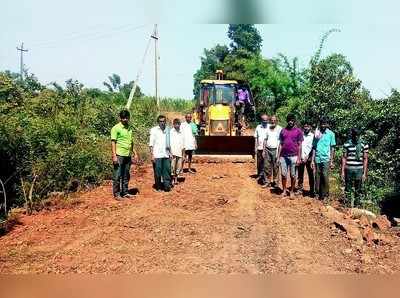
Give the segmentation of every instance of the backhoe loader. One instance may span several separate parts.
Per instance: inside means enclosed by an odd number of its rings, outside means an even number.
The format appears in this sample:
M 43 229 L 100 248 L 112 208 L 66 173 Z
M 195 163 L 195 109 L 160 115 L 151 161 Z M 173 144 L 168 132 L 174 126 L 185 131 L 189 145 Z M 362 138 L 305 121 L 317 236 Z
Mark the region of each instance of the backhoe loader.
M 199 127 L 199 136 L 197 136 L 197 147 L 196 154 L 225 155 L 254 155 L 255 149 L 255 141 L 253 136 L 246 136 L 243 132 L 250 122 L 254 120 L 254 103 L 249 86 L 243 82 L 239 82 L 235 80 L 223 80 L 223 70 L 217 70 L 216 75 L 216 79 L 208 80 L 202 80 L 199 95 L 195 109 L 193 119 L 196 119 Z

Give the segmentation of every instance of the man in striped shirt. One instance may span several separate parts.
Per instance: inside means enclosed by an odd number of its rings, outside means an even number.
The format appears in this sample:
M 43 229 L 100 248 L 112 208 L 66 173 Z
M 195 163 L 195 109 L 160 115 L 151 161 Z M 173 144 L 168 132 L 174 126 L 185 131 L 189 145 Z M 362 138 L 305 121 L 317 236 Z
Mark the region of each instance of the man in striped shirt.
M 354 207 L 354 203 L 359 204 L 362 191 L 362 183 L 366 180 L 367 176 L 368 164 L 368 145 L 363 142 L 360 138 L 358 129 L 352 128 L 350 131 L 350 138 L 344 145 L 343 155 L 342 160 L 342 178 L 345 183 L 345 198 L 347 203 L 350 200 L 351 207 Z M 352 196 L 353 186 L 354 188 L 354 196 Z

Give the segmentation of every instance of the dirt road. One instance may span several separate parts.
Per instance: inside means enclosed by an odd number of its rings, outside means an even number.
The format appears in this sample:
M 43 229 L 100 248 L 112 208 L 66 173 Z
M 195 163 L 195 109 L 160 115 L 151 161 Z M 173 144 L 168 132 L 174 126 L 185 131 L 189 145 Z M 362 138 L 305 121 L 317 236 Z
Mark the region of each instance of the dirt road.
M 135 173 L 130 186 L 139 188 L 139 193 L 135 199 L 124 202 L 114 201 L 111 197 L 111 185 L 105 185 L 79 196 L 75 203 L 64 209 L 43 211 L 31 216 L 22 216 L 20 225 L 15 226 L 11 232 L 0 238 L 0 273 L 52 272 L 59 273 L 81 272 L 86 273 L 149 273 L 153 272 L 184 273 L 299 273 L 382 272 L 400 272 L 399 243 L 381 246 L 369 246 L 348 240 L 343 233 L 333 228 L 321 212 L 322 204 L 311 199 L 299 197 L 292 201 L 282 199 L 259 187 L 250 175 L 254 173 L 254 163 L 196 163 L 197 174 L 185 174 L 186 181 L 169 193 L 158 193 L 151 189 L 152 172 L 149 166 L 140 169 L 139 173 Z

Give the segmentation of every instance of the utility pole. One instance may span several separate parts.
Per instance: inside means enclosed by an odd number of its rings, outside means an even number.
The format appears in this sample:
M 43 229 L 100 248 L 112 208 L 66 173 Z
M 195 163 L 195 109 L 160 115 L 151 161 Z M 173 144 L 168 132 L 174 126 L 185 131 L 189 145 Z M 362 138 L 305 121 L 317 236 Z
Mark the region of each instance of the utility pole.
M 136 79 L 132 88 L 126 105 L 126 109 L 130 109 L 135 91 L 144 66 L 146 57 L 151 44 L 152 39 L 154 39 L 155 43 L 155 96 L 158 108 L 159 106 L 158 85 L 158 62 L 159 58 L 158 53 L 158 35 L 157 24 L 154 25 L 154 30 L 148 41 L 142 61 L 137 74 Z
M 20 50 L 20 76 L 22 82 L 23 79 L 24 66 L 23 59 L 23 54 L 24 52 L 28 52 L 28 49 L 24 49 L 24 44 L 22 41 L 20 49 L 18 46 L 17 49 L 19 52 Z
M 157 104 L 158 108 L 159 106 L 158 87 L 158 47 L 158 41 L 159 37 L 158 36 L 157 24 L 155 24 L 154 28 L 154 32 L 151 38 L 153 38 L 155 42 L 155 96 Z

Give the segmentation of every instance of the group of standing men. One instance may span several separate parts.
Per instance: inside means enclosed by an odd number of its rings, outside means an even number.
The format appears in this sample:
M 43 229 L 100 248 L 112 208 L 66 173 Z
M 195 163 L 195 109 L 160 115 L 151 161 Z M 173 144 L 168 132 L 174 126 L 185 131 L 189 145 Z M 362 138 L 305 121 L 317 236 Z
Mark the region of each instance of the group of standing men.
M 188 161 L 188 173 L 195 173 L 195 171 L 191 168 L 193 152 L 196 148 L 196 141 L 195 137 L 198 133 L 196 124 L 192 122 L 192 116 L 189 112 L 185 117 L 185 121 L 181 123 L 180 119 L 174 119 L 172 128 L 168 127 L 166 123 L 167 120 L 165 116 L 161 115 L 157 118 L 158 125 L 154 127 L 150 130 L 150 139 L 149 144 L 151 159 L 153 164 L 155 184 L 155 189 L 158 191 L 170 191 L 173 186 L 178 183 L 178 179 L 182 172 L 184 161 Z
M 197 125 L 192 122 L 192 114 L 187 114 L 183 123 L 178 119 L 174 119 L 172 128 L 168 127 L 166 117 L 162 115 L 158 116 L 157 121 L 157 126 L 151 128 L 150 133 L 149 149 L 154 172 L 154 187 L 156 191 L 170 191 L 173 186 L 178 183 L 178 179 L 183 170 L 184 162 L 187 161 L 189 173 L 196 173 L 192 167 L 192 158 L 193 152 L 196 148 Z M 114 167 L 113 178 L 113 194 L 115 199 L 122 200 L 133 197 L 129 192 L 128 187 L 130 176 L 130 167 L 133 160 L 137 159 L 137 154 L 133 148 L 133 136 L 132 127 L 129 125 L 130 115 L 129 111 L 124 110 L 119 113 L 120 118 L 120 122 L 113 127 L 111 131 L 112 159 Z
M 301 129 L 296 126 L 296 120 L 293 114 L 288 114 L 285 127 L 278 126 L 278 117 L 264 114 L 261 117 L 261 124 L 256 127 L 255 136 L 257 163 L 257 175 L 261 184 L 265 187 L 277 188 L 280 173 L 282 184 L 282 196 L 292 198 L 295 192 L 305 194 L 303 187 L 305 170 L 307 171 L 310 189 L 308 193 L 311 197 L 317 196 L 321 201 L 329 196 L 329 178 L 330 170 L 334 167 L 335 135 L 329 128 L 328 120 L 322 116 L 318 127 L 313 133 L 311 123 L 305 121 Z M 178 179 L 182 172 L 184 162 L 188 161 L 188 173 L 195 173 L 191 166 L 193 152 L 196 148 L 197 125 L 192 122 L 192 115 L 188 112 L 183 123 L 178 119 L 174 119 L 172 128 L 168 127 L 166 117 L 161 115 L 157 120 L 157 125 L 150 130 L 149 148 L 154 171 L 155 191 L 170 191 L 173 186 L 178 183 Z M 114 167 L 113 180 L 113 194 L 117 201 L 132 197 L 128 190 L 132 159 L 137 159 L 137 155 L 133 147 L 133 132 L 129 124 L 130 116 L 129 111 L 124 110 L 120 112 L 120 122 L 111 129 L 111 137 L 112 159 Z M 341 173 L 345 186 L 345 198 L 353 207 L 356 199 L 359 203 L 362 193 L 362 184 L 367 179 L 368 161 L 368 145 L 362 140 L 358 129 L 352 128 L 349 133 L 349 137 L 343 146 L 343 153 L 341 167 Z M 290 187 L 287 186 L 287 176 L 290 176 Z M 354 188 L 354 197 L 351 195 Z
M 279 126 L 277 117 L 264 114 L 261 117 L 261 124 L 256 127 L 255 133 L 257 164 L 257 175 L 260 183 L 265 187 L 278 187 L 279 169 L 282 182 L 283 197 L 293 198 L 296 193 L 304 194 L 304 172 L 307 171 L 309 183 L 309 190 L 308 195 L 323 200 L 329 196 L 329 177 L 330 171 L 334 166 L 334 153 L 336 144 L 335 135 L 329 128 L 328 120 L 324 116 L 320 120 L 319 126 L 313 133 L 311 123 L 305 121 L 301 129 L 296 126 L 296 119 L 292 113 L 287 116 L 287 125 L 283 128 Z M 345 197 L 353 207 L 355 200 L 360 200 L 362 189 L 362 182 L 366 180 L 368 164 L 368 146 L 361 140 L 358 129 L 354 128 L 350 130 L 349 139 L 343 146 L 342 169 L 342 177 L 345 184 Z M 286 187 L 288 174 L 290 178 L 290 187 Z M 352 193 L 353 186 L 355 191 L 353 198 Z

